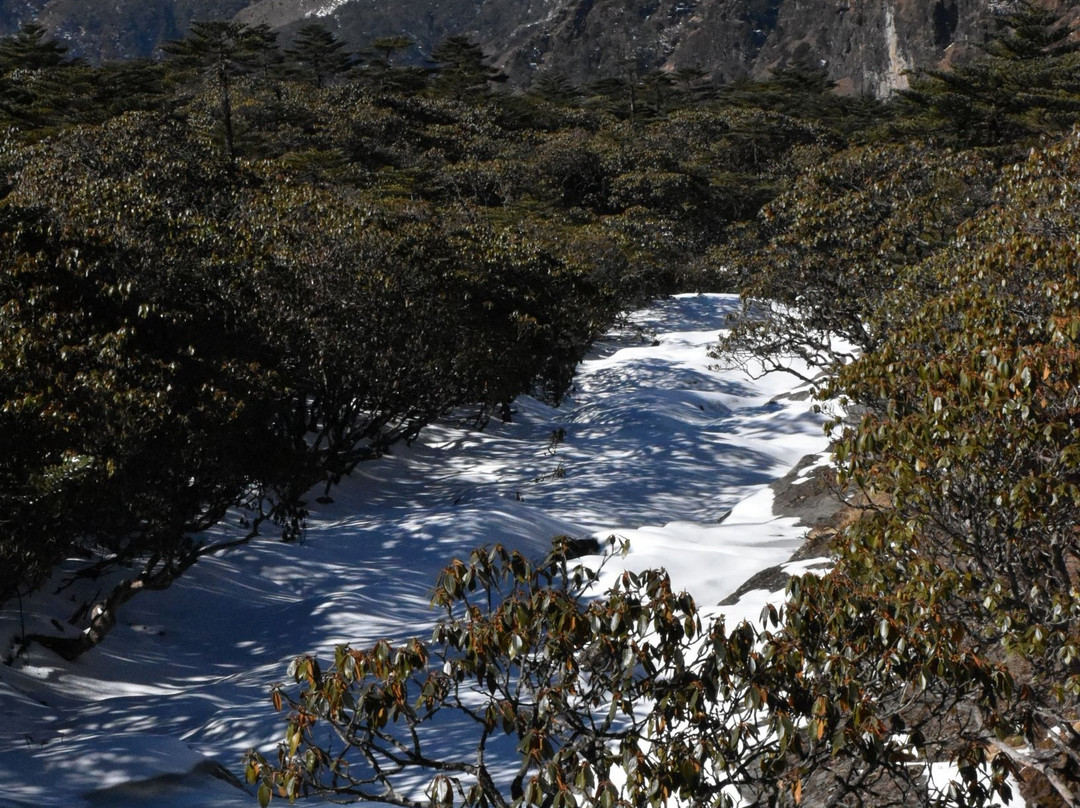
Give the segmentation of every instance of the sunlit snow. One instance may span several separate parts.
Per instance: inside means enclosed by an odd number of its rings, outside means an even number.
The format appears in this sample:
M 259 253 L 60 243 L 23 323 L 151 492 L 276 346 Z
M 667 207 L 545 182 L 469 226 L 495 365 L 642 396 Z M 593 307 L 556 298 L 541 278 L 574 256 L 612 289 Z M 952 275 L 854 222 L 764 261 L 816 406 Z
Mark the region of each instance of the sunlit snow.
M 320 4 L 314 9 L 307 12 L 304 16 L 311 17 L 326 17 L 332 14 L 340 7 L 350 1 L 348 0 L 329 0 Z
M 314 502 L 304 541 L 287 545 L 269 538 L 200 563 L 168 591 L 142 594 L 124 608 L 120 623 L 102 646 L 70 665 L 35 645 L 12 666 L 0 667 L 0 806 L 179 806 L 249 806 L 255 797 L 213 774 L 219 764 L 239 776 L 243 753 L 252 745 L 272 754 L 282 727 L 267 698 L 270 684 L 284 680 L 288 659 L 306 651 L 330 654 L 335 644 L 424 635 L 434 619 L 427 600 L 435 575 L 451 558 L 479 545 L 499 541 L 539 556 L 555 534 L 627 538 L 632 552 L 618 563 L 633 569 L 662 566 L 703 605 L 716 604 L 758 571 L 787 561 L 805 531 L 794 519 L 774 515 L 770 484 L 805 456 L 825 450 L 822 421 L 804 397 L 788 397 L 798 379 L 782 372 L 755 379 L 740 370 L 716 371 L 707 354 L 736 298 L 704 295 L 670 298 L 636 314 L 601 343 L 581 366 L 569 400 L 558 410 L 526 397 L 515 402 L 512 423 L 492 421 L 482 433 L 451 417 L 427 430 L 413 446 L 361 466 L 323 506 Z M 5 653 L 24 619 L 27 631 L 56 632 L 49 618 L 65 616 L 74 606 L 49 590 L 0 613 L 0 635 Z M 768 593 L 754 592 L 725 612 L 733 619 L 756 616 Z M 220 526 L 219 532 L 239 531 L 236 524 Z

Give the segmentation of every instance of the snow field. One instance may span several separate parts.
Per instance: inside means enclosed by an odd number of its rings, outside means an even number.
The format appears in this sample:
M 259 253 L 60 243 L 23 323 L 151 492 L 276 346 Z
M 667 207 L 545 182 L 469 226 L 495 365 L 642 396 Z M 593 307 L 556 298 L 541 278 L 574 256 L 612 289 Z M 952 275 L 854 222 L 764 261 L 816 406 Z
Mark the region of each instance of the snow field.
M 756 380 L 739 369 L 716 370 L 706 352 L 739 302 L 730 295 L 684 295 L 660 301 L 611 333 L 581 365 L 569 400 L 557 410 L 528 397 L 516 400 L 511 423 L 492 421 L 482 433 L 451 417 L 425 431 L 415 444 L 363 465 L 333 493 L 333 503 L 314 503 L 303 541 L 287 545 L 269 538 L 200 562 L 168 591 L 142 594 L 123 609 L 120 623 L 103 645 L 72 664 L 37 647 L 0 672 L 0 807 L 252 806 L 255 798 L 221 778 L 221 766 L 240 776 L 242 755 L 254 745 L 270 757 L 284 726 L 269 704 L 269 686 L 284 679 L 289 659 L 307 651 L 330 657 L 336 644 L 429 636 L 436 615 L 428 607 L 429 592 L 441 567 L 476 546 L 498 542 L 540 557 L 557 534 L 627 538 L 632 550 L 606 567 L 604 576 L 661 566 L 708 611 L 758 570 L 786 562 L 805 532 L 794 519 L 774 516 L 769 485 L 807 455 L 825 450 L 822 420 L 807 401 L 786 396 L 799 384 L 794 376 L 777 372 Z M 27 602 L 0 610 L 0 640 L 5 650 L 21 630 L 56 633 L 51 619 L 68 617 L 72 594 L 47 588 Z M 768 593 L 754 592 L 734 607 L 723 607 L 730 623 L 757 617 Z M 215 532 L 238 532 L 240 525 L 225 522 Z M 449 726 L 439 741 L 456 742 Z

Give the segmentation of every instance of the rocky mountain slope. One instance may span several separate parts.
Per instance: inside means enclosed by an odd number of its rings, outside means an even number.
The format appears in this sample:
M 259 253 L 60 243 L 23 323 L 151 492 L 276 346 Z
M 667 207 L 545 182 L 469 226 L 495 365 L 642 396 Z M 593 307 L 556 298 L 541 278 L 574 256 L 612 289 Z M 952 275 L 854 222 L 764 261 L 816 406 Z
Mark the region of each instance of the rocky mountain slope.
M 592 70 L 609 75 L 628 63 L 640 68 L 698 69 L 722 79 L 765 74 L 772 68 L 789 64 L 824 65 L 846 91 L 882 96 L 907 82 L 902 73 L 911 67 L 933 65 L 945 59 L 951 46 L 981 40 L 990 15 L 988 0 L 707 0 L 654 0 L 628 5 L 620 0 L 561 0 L 547 20 L 516 31 L 513 50 L 503 56 L 517 73 L 528 63 L 561 65 L 576 75 Z
M 700 70 L 719 80 L 765 75 L 772 68 L 789 64 L 824 65 L 844 91 L 884 96 L 906 83 L 904 70 L 938 64 L 981 41 L 1005 0 L 393 0 L 61 0 L 0 0 L 0 34 L 34 17 L 91 60 L 154 55 L 160 42 L 182 36 L 192 19 L 234 18 L 250 24 L 264 23 L 287 34 L 312 18 L 321 19 L 356 49 L 365 48 L 378 36 L 405 34 L 418 43 L 413 58 L 422 58 L 447 34 L 465 34 L 478 41 L 515 83 L 526 84 L 540 71 L 556 68 L 577 82 L 652 70 Z

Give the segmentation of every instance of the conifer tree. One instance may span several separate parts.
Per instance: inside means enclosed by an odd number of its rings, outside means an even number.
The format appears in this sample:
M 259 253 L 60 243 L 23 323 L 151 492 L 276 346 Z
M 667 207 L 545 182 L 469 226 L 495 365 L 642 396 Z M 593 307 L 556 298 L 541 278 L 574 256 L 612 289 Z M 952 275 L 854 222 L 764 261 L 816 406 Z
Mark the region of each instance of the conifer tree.
M 285 53 L 317 87 L 321 87 L 346 73 L 354 64 L 352 57 L 344 51 L 344 43 L 338 39 L 322 24 L 316 22 L 308 24 L 301 28 L 294 43 Z
M 182 68 L 193 70 L 214 82 L 217 86 L 226 155 L 232 160 L 236 156 L 232 82 L 238 76 L 253 72 L 264 66 L 267 53 L 275 48 L 274 35 L 264 27 L 252 27 L 229 21 L 199 21 L 193 23 L 188 37 L 166 44 L 162 49 Z
M 55 67 L 65 61 L 67 46 L 53 39 L 47 38 L 47 31 L 41 24 L 31 22 L 23 26 L 17 33 L 0 39 L 0 71 L 7 73 L 15 69 L 37 70 Z
M 405 53 L 416 45 L 414 40 L 404 34 L 377 38 L 371 44 L 377 55 L 372 56 L 366 65 L 368 72 L 378 90 L 410 95 L 422 89 L 426 86 L 431 71 L 427 68 L 396 63 L 396 54 Z
M 409 49 L 416 43 L 410 38 L 403 35 L 392 36 L 376 38 L 372 44 L 372 47 L 383 55 L 383 62 L 386 67 L 390 67 L 395 53 Z
M 37 23 L 27 23 L 15 34 L 0 39 L 0 120 L 7 119 L 25 129 L 33 130 L 56 125 L 75 116 L 76 109 L 90 92 L 85 65 L 80 61 L 66 59 L 67 46 L 49 37 L 45 28 Z
M 581 96 L 581 90 L 569 80 L 564 73 L 557 69 L 541 72 L 529 87 L 529 94 L 535 97 L 556 105 L 570 105 L 579 100 Z
M 1057 12 L 1025 1 L 1002 19 L 1002 32 L 985 46 L 980 57 L 950 70 L 927 69 L 918 74 L 911 87 L 900 95 L 916 115 L 907 127 L 919 133 L 928 131 L 961 146 L 1005 146 L 1020 142 L 1042 133 L 1065 131 L 1080 119 L 1080 43 L 1072 38 L 1073 30 Z
M 434 87 L 438 91 L 460 98 L 479 93 L 486 93 L 489 88 L 489 82 L 505 82 L 508 77 L 497 69 L 486 64 L 486 58 L 481 46 L 464 36 L 450 36 L 432 51 L 432 58 L 438 65 L 438 72 Z

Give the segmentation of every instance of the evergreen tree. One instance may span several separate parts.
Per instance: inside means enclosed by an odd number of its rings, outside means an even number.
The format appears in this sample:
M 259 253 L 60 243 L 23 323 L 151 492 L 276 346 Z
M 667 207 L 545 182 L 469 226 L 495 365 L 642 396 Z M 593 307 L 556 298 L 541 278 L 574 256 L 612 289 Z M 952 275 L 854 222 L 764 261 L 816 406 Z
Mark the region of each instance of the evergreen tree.
M 136 59 L 106 63 L 97 72 L 95 79 L 95 96 L 93 104 L 99 120 L 108 118 L 125 111 L 136 110 L 148 111 L 159 108 L 165 96 L 163 81 L 164 71 L 160 63 L 149 60 Z
M 540 73 L 529 87 L 529 95 L 560 106 L 572 105 L 581 99 L 581 90 L 569 80 L 564 73 L 557 69 L 551 69 Z
M 316 87 L 321 87 L 348 72 L 354 63 L 353 58 L 344 51 L 344 43 L 338 39 L 320 23 L 314 22 L 306 25 L 298 32 L 295 43 L 284 52 L 299 67 L 302 74 L 314 82 Z
M 48 38 L 46 29 L 37 23 L 27 23 L 15 34 L 0 39 L 0 120 L 6 119 L 29 131 L 54 126 L 77 117 L 78 112 L 92 92 L 89 88 L 89 74 L 83 62 L 66 59 L 67 47 L 54 39 Z
M 388 68 L 392 66 L 393 57 L 395 53 L 407 50 L 415 45 L 415 42 L 409 37 L 401 35 L 376 38 L 371 46 L 377 51 L 382 54 L 382 64 Z
M 180 67 L 195 71 L 216 84 L 219 99 L 220 115 L 224 131 L 225 152 L 230 159 L 234 159 L 236 155 L 232 84 L 236 77 L 265 68 L 269 51 L 275 50 L 274 35 L 264 27 L 252 27 L 229 21 L 200 21 L 192 23 L 189 37 L 166 44 L 163 49 Z
M 508 77 L 497 69 L 486 64 L 486 58 L 481 47 L 466 36 L 450 36 L 432 51 L 432 58 L 438 65 L 436 78 L 433 87 L 437 92 L 459 98 L 488 92 L 490 82 L 505 82 Z
M 377 90 L 403 96 L 412 95 L 426 88 L 431 72 L 429 68 L 405 64 L 396 64 L 396 54 L 404 53 L 414 48 L 416 43 L 411 38 L 401 35 L 376 38 L 371 46 L 376 52 L 367 63 L 365 73 Z
M 821 66 L 794 65 L 773 70 L 768 79 L 760 81 L 742 80 L 721 88 L 716 95 L 723 104 L 754 109 L 769 110 L 806 122 L 813 122 L 825 127 L 845 138 L 854 133 L 880 122 L 884 112 L 882 103 L 873 99 L 839 96 L 835 91 L 836 85 Z
M 662 70 L 653 70 L 644 75 L 641 82 L 641 93 L 643 104 L 654 117 L 661 117 L 668 108 L 676 104 L 678 93 L 674 90 L 676 83 L 674 77 Z
M 701 103 L 710 99 L 715 95 L 716 87 L 706 71 L 696 68 L 680 68 L 674 72 L 675 86 L 683 100 L 683 104 L 692 103 Z
M 914 133 L 928 132 L 963 146 L 1007 146 L 1046 132 L 1065 131 L 1080 119 L 1080 43 L 1072 38 L 1073 29 L 1057 13 L 1025 1 L 1003 19 L 1001 33 L 985 46 L 979 58 L 950 70 L 924 70 L 917 75 L 910 89 L 900 94 L 914 116 L 905 126 Z
M 47 38 L 47 30 L 39 24 L 31 22 L 24 25 L 17 33 L 0 39 L 0 72 L 8 73 L 14 70 L 40 70 L 56 67 L 65 61 L 67 46 L 53 39 Z

